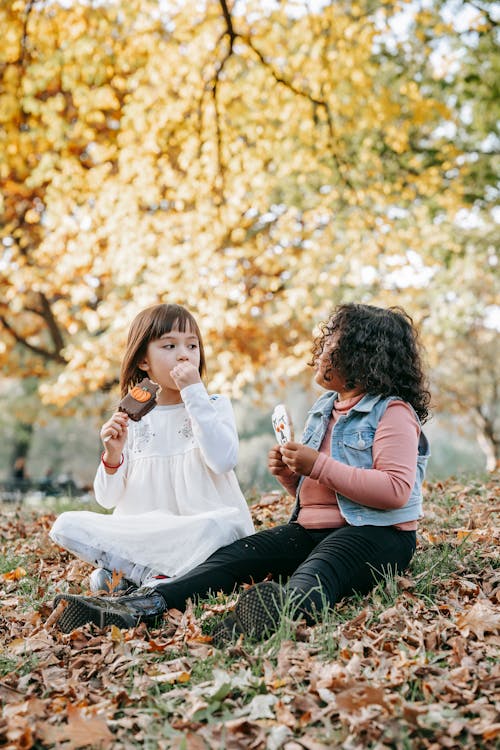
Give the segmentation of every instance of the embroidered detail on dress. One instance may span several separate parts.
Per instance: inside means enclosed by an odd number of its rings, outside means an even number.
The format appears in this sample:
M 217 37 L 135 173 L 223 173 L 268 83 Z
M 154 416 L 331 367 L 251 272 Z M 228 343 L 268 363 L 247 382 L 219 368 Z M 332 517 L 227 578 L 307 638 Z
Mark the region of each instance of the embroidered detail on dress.
M 133 448 L 134 453 L 141 453 L 149 444 L 155 436 L 155 432 L 148 428 L 147 424 L 141 424 L 139 423 L 135 429 Z
M 193 434 L 192 425 L 190 420 L 187 416 L 178 432 L 179 435 L 187 439 L 192 438 Z

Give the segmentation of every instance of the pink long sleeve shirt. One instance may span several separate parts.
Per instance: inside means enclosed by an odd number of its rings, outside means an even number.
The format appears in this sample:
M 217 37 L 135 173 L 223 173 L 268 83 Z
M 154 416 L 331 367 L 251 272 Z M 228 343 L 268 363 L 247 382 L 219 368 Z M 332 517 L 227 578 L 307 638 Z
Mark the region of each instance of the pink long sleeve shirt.
M 297 521 L 306 528 L 314 529 L 337 528 L 346 524 L 338 506 L 337 492 L 364 506 L 380 509 L 401 508 L 407 503 L 415 480 L 420 426 L 411 407 L 403 401 L 397 400 L 390 402 L 376 430 L 373 445 L 373 469 L 366 469 L 347 465 L 331 457 L 330 452 L 332 430 L 339 416 L 347 413 L 364 395 L 353 398 L 335 402 L 330 421 L 319 450 L 319 454 L 309 477 L 305 478 L 300 489 L 300 509 Z M 276 477 L 290 494 L 295 495 L 300 476 L 290 470 Z M 417 519 L 396 525 L 400 530 L 413 530 L 417 528 Z

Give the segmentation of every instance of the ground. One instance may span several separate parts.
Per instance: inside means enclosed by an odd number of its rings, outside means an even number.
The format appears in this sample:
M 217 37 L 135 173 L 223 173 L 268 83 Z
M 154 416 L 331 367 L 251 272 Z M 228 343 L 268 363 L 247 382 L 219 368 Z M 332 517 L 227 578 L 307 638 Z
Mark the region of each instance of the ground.
M 160 628 L 100 631 L 90 625 L 65 636 L 52 621 L 50 603 L 56 591 L 86 592 L 90 567 L 51 544 L 47 533 L 56 515 L 15 505 L 3 507 L 0 540 L 0 595 L 2 600 L 0 660 L 0 695 L 3 707 L 0 722 L 0 745 L 13 750 L 35 748 L 154 748 L 180 750 L 299 750 L 412 748 L 496 748 L 500 740 L 500 671 L 498 658 L 500 639 L 500 576 L 498 566 L 500 475 L 483 479 L 453 480 L 426 485 L 426 515 L 419 529 L 417 554 L 405 576 L 387 577 L 370 595 L 344 601 L 315 628 L 286 618 L 275 637 L 259 644 L 240 641 L 222 651 L 213 647 L 210 634 L 216 622 L 235 600 L 221 596 L 190 604 L 184 613 L 170 610 Z M 287 520 L 291 500 L 272 492 L 252 506 L 257 529 Z

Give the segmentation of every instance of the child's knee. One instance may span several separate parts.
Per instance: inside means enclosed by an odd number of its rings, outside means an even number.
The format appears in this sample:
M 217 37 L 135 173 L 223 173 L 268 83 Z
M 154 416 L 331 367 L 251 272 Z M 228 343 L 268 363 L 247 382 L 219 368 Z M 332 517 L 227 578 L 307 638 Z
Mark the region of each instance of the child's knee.
M 67 523 L 67 514 L 63 513 L 58 517 L 49 531 L 49 535 L 52 540 L 60 545 L 62 539 L 68 536 L 68 526 L 71 528 L 70 524 Z

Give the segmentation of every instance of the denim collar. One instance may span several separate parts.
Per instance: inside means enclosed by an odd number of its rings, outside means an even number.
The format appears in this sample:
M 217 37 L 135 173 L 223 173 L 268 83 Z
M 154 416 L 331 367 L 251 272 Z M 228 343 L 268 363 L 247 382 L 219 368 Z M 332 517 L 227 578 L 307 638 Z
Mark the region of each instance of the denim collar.
M 310 413 L 318 414 L 325 416 L 330 415 L 335 401 L 338 400 L 338 392 L 332 391 L 324 394 L 317 400 Z M 377 402 L 383 398 L 379 395 L 366 394 L 359 402 L 352 407 L 352 410 L 364 413 L 369 413 Z

